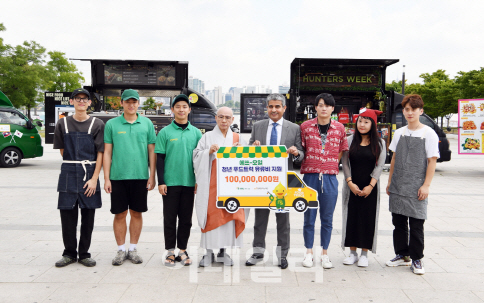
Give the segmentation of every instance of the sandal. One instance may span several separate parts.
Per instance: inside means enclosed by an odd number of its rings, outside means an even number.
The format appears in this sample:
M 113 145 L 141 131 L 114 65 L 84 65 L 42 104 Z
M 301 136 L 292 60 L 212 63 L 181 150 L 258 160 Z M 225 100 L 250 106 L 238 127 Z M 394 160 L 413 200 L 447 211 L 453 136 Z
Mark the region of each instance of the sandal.
M 178 254 L 178 255 L 175 259 L 175 261 L 179 262 L 184 266 L 188 266 L 192 264 L 191 261 L 191 260 L 186 251 L 183 252 Z M 184 256 L 186 256 L 185 258 L 181 258 Z
M 168 255 L 167 253 L 164 265 L 168 267 L 174 267 L 175 265 L 176 258 L 174 252 L 172 251 L 168 251 Z

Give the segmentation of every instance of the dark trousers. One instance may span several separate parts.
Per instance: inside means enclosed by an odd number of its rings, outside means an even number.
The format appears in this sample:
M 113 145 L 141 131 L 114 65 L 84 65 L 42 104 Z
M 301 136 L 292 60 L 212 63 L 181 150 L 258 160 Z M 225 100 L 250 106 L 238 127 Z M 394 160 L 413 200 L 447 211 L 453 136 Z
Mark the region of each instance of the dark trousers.
M 163 196 L 164 229 L 165 245 L 165 249 L 169 250 L 173 250 L 177 247 L 184 250 L 187 248 L 187 243 L 190 235 L 190 231 L 192 224 L 192 218 L 194 203 L 194 187 L 176 186 L 167 186 L 167 194 Z M 178 230 L 177 227 L 177 217 L 178 219 Z
M 78 246 L 77 241 L 77 229 L 79 210 L 79 204 L 76 202 L 75 208 L 68 210 L 60 210 L 60 214 L 61 220 L 63 241 L 65 249 L 64 248 L 63 256 L 67 256 L 76 259 L 78 254 L 77 249 Z M 95 209 L 81 209 L 81 223 L 79 245 L 79 259 L 90 258 L 91 256 L 88 251 L 90 247 L 92 234 L 94 225 Z
M 275 213 L 276 218 L 277 230 L 277 243 L 276 254 L 278 258 L 287 257 L 289 249 L 290 243 L 290 230 L 289 213 Z M 267 229 L 268 224 L 269 216 L 271 212 L 269 209 L 256 209 L 255 212 L 254 237 L 253 243 L 254 253 L 264 253 L 266 247 L 265 240 Z
M 393 237 L 393 241 L 395 253 L 404 256 L 409 256 L 413 260 L 418 260 L 424 257 L 423 251 L 424 249 L 424 226 L 425 220 L 405 216 L 398 214 L 392 213 L 392 222 L 394 226 Z M 409 225 L 410 227 L 410 238 L 409 235 Z

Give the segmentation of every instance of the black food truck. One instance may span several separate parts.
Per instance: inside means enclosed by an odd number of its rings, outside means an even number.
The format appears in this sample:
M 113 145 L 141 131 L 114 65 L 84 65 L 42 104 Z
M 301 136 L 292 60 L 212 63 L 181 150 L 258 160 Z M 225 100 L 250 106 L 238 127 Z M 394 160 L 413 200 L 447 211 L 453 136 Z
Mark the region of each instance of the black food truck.
M 385 90 L 385 75 L 387 67 L 399 61 L 398 59 L 329 59 L 295 58 L 290 67 L 290 88 L 287 95 L 288 103 L 284 118 L 292 122 L 300 124 L 309 119 L 316 117 L 316 111 L 314 107 L 314 98 L 321 93 L 331 93 L 335 99 L 335 108 L 332 117 L 345 125 L 347 135 L 351 135 L 354 131 L 354 123 L 361 107 L 380 110 L 384 113 L 378 117 L 378 128 L 381 138 L 385 140 L 388 148 L 395 130 L 407 124 L 403 115 L 401 103 L 405 95 Z M 241 132 L 250 132 L 253 124 L 258 121 L 268 117 L 263 103 L 268 94 L 241 94 Z M 430 127 L 439 135 L 440 158 L 437 162 L 450 161 L 451 153 L 446 135 L 436 122 L 424 113 L 420 118 L 420 122 Z M 390 151 L 387 156 L 387 164 L 391 159 Z
M 203 94 L 188 88 L 188 62 L 178 61 L 115 60 L 91 59 L 80 59 L 91 62 L 91 86 L 84 86 L 91 94 L 92 103 L 89 109 L 90 115 L 102 119 L 105 123 L 110 119 L 122 114 L 122 108 L 119 104 L 122 92 L 126 89 L 134 89 L 139 92 L 140 98 L 151 97 L 157 101 L 157 109 L 142 110 L 143 103 L 139 108 L 139 113 L 144 115 L 154 123 L 156 133 L 173 120 L 170 108 L 171 100 L 180 93 L 186 94 L 191 99 L 192 109 L 188 117 L 190 122 L 204 133 L 213 129 L 216 124 L 215 117 L 217 109 Z M 75 111 L 69 103 L 70 92 L 45 92 L 46 132 L 45 143 L 52 144 L 55 126 L 59 118 Z M 234 124 L 233 129 L 238 128 Z

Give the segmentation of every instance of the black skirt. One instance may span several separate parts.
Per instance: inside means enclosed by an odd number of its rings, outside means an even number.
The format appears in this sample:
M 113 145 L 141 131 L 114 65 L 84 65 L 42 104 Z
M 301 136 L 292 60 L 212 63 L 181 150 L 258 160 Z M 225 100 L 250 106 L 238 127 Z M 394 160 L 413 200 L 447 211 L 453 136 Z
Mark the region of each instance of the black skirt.
M 375 231 L 376 212 L 378 193 L 378 186 L 376 185 L 368 197 L 364 198 L 356 195 L 350 192 L 345 240 L 345 247 L 352 247 L 363 248 L 371 250 Z M 352 182 L 356 184 L 361 190 L 370 184 L 371 179 L 370 175 L 375 167 L 376 163 L 376 157 L 372 154 L 370 146 L 360 146 L 357 152 L 350 153 L 349 157 L 351 169 Z

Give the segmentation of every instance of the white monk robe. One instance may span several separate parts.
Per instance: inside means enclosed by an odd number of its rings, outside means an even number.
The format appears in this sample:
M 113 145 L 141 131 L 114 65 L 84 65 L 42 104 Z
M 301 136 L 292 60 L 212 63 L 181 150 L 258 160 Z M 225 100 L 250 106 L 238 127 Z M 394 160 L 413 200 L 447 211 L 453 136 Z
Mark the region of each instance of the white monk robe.
M 202 248 L 215 250 L 226 247 L 230 248 L 237 247 L 242 247 L 243 241 L 242 233 L 236 238 L 236 221 L 232 220 L 210 231 L 203 232 L 207 225 L 207 216 L 211 176 L 212 164 L 216 157 L 216 153 L 209 154 L 210 147 L 215 143 L 220 147 L 224 147 L 233 146 L 234 140 L 233 132 L 229 129 L 225 138 L 217 125 L 213 130 L 204 134 L 200 140 L 196 148 L 193 152 L 193 159 L 197 185 L 197 192 L 195 202 L 195 207 L 199 225 L 202 230 L 201 243 Z M 245 223 L 248 217 L 249 212 L 248 208 L 244 210 L 238 209 L 245 212 Z M 246 143 L 239 135 L 239 145 L 246 145 Z M 222 211 L 230 215 L 224 208 Z

